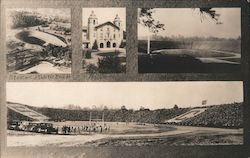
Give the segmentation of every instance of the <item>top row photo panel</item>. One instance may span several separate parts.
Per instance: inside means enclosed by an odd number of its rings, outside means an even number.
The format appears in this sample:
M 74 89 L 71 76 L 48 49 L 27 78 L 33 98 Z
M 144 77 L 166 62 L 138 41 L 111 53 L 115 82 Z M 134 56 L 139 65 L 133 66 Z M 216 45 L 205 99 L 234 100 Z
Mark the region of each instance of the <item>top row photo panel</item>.
M 139 73 L 235 73 L 240 72 L 241 54 L 241 8 L 138 8 L 138 67 Z
M 126 8 L 82 8 L 82 18 L 78 20 L 82 28 L 78 30 L 81 36 L 81 48 L 76 48 L 77 52 L 72 52 L 71 39 L 71 19 L 71 8 L 10 8 L 6 10 L 6 36 L 5 40 L 6 44 L 7 68 L 9 74 L 40 74 L 71 73 L 72 57 L 72 53 L 76 53 L 81 59 L 81 65 L 77 65 L 81 69 L 81 73 L 126 73 L 127 64 L 126 60 L 127 52 L 136 58 L 138 55 L 138 73 L 239 73 L 241 69 L 241 8 L 136 8 L 138 17 L 133 19 L 126 17 Z M 127 35 L 133 37 L 129 39 L 138 39 L 138 47 L 137 51 L 131 47 L 127 47 L 126 40 Z M 137 24 L 137 30 L 125 27 L 133 23 Z M 135 31 L 127 34 L 127 29 Z M 137 63 L 132 63 L 133 65 L 137 65 Z

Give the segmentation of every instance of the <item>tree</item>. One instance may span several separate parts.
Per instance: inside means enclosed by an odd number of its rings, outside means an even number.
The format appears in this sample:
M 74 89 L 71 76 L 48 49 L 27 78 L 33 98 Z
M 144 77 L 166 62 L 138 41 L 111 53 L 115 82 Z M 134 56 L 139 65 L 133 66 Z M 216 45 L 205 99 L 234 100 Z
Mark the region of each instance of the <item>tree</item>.
M 162 24 L 158 21 L 154 19 L 152 15 L 154 14 L 153 8 L 141 8 L 139 12 L 138 23 L 143 25 L 144 26 L 148 28 L 148 32 L 149 32 L 153 32 L 154 34 L 158 33 L 161 30 L 165 30 L 164 25 L 165 24 Z M 219 22 L 219 18 L 220 14 L 216 13 L 216 11 L 211 8 L 199 8 L 200 14 L 201 16 L 201 20 L 204 20 L 206 17 L 206 15 L 212 19 L 217 23 L 215 24 L 221 24 L 221 22 Z M 148 34 L 147 52 L 149 55 L 150 51 L 150 37 L 149 33 Z
M 149 32 L 158 33 L 160 29 L 161 30 L 165 30 L 164 28 L 164 24 L 162 24 L 158 21 L 155 20 L 152 16 L 153 12 L 153 8 L 141 8 L 140 13 L 139 11 L 139 16 L 138 23 L 139 23 L 148 28 L 148 35 L 147 52 L 149 55 L 150 51 L 150 37 Z
M 93 50 L 97 50 L 98 48 L 97 41 L 95 39 L 95 43 L 94 41 L 92 48 Z
M 127 111 L 127 109 L 125 105 L 122 105 L 121 108 L 122 111 Z
M 179 108 L 178 105 L 175 104 L 173 108 L 174 110 L 175 108 L 175 110 Z

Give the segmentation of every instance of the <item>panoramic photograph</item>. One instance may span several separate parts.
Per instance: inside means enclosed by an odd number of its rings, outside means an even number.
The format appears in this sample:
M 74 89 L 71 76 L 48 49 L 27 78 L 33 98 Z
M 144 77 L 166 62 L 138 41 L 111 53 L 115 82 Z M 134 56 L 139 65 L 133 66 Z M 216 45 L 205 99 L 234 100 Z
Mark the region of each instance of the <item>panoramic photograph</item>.
M 71 16 L 70 9 L 66 9 L 62 8 L 58 9 L 46 8 L 38 8 L 34 9 L 26 8 L 18 9 L 6 9 L 6 41 L 7 69 L 8 73 L 15 74 L 36 74 L 67 73 L 71 73 Z
M 123 83 L 101 82 L 96 83 L 72 82 L 8 82 L 6 86 L 6 105 L 8 110 L 7 115 L 7 147 L 35 147 L 39 146 L 62 147 L 112 147 L 166 145 L 174 146 L 189 145 L 236 145 L 243 144 L 243 83 L 238 81 L 230 81 L 226 82 L 219 81 L 215 82 L 161 82 Z
M 240 71 L 241 57 L 241 8 L 138 8 L 138 69 L 139 73 L 236 73 Z
M 83 16 L 82 39 L 82 69 L 84 73 L 125 73 L 126 71 L 126 14 L 125 8 L 83 8 L 82 11 Z

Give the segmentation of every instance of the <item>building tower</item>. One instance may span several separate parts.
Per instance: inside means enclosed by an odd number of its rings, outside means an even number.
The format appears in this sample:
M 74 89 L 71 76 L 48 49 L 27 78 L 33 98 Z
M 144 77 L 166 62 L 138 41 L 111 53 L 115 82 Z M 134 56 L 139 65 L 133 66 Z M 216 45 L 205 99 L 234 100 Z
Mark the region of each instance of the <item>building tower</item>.
M 113 22 L 114 24 L 120 28 L 119 35 L 118 36 L 120 40 L 124 40 L 123 39 L 123 29 L 122 22 L 119 17 L 117 13 L 116 16 Z M 122 41 L 120 41 L 120 42 L 121 42 Z
M 88 19 L 88 36 L 87 36 L 90 42 L 89 48 L 93 48 L 92 47 L 95 41 L 97 34 L 96 36 L 95 27 L 96 26 L 98 25 L 98 20 L 94 12 L 95 11 L 92 11 Z

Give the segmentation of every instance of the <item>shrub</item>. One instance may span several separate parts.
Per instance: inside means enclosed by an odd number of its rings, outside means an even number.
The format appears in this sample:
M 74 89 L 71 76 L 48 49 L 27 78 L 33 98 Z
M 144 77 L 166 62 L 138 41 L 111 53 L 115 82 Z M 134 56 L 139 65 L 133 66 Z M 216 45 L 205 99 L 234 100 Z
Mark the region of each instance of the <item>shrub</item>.
M 100 73 L 119 73 L 124 72 L 125 68 L 125 66 L 121 65 L 121 63 L 119 57 L 115 56 L 106 56 L 102 59 L 98 59 L 98 68 Z
M 92 47 L 93 50 L 97 50 L 98 48 L 97 42 L 96 39 Z
M 85 60 L 86 59 L 91 59 L 92 57 L 91 53 L 92 54 L 93 53 L 89 50 L 84 50 L 83 52 Z
M 98 73 L 98 67 L 96 65 L 92 64 L 91 64 L 87 66 L 86 71 L 89 73 Z
M 120 48 L 125 48 L 126 44 L 126 42 L 122 41 L 119 47 Z

